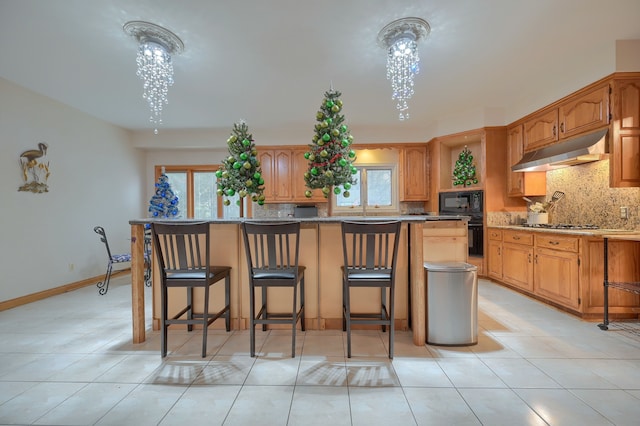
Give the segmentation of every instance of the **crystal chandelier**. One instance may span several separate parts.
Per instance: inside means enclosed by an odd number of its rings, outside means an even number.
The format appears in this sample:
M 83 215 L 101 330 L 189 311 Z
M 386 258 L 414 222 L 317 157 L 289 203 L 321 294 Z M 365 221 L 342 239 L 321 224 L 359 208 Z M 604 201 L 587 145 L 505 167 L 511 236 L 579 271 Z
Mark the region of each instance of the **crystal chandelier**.
M 134 37 L 140 43 L 136 61 L 137 65 L 137 76 L 143 80 L 143 97 L 147 102 L 151 111 L 150 120 L 155 125 L 154 134 L 158 133 L 157 127 L 162 125 L 162 113 L 164 105 L 168 104 L 168 87 L 173 85 L 173 68 L 171 55 L 181 53 L 185 47 L 178 36 L 163 27 L 144 21 L 129 21 L 123 27 L 125 33 Z
M 407 102 L 414 93 L 414 76 L 419 73 L 419 65 L 418 42 L 426 38 L 430 32 L 430 26 L 424 19 L 409 17 L 396 20 L 385 26 L 378 34 L 378 44 L 387 51 L 387 79 L 391 81 L 392 91 L 392 99 L 396 101 L 400 120 L 409 119 L 408 106 Z

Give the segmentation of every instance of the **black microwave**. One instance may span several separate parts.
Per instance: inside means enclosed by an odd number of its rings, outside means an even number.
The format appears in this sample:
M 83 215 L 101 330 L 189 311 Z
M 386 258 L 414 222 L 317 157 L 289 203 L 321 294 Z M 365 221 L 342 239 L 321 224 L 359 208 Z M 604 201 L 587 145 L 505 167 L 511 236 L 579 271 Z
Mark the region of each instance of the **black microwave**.
M 469 216 L 476 222 L 479 218 L 482 222 L 483 210 L 483 191 L 479 190 L 474 191 L 439 192 L 439 215 L 464 215 Z

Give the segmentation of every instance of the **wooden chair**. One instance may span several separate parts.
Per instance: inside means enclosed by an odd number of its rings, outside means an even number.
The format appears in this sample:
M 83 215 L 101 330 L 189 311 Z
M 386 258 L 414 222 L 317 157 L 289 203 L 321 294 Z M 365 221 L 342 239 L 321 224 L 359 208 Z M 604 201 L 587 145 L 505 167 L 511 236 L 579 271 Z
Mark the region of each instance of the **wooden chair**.
M 203 329 L 202 352 L 202 357 L 206 357 L 207 333 L 208 326 L 218 318 L 224 317 L 226 330 L 230 331 L 230 266 L 211 266 L 210 261 L 210 227 L 207 222 L 185 223 L 165 223 L 155 222 L 151 224 L 154 250 L 156 254 L 160 272 L 161 294 L 161 356 L 165 357 L 167 353 L 168 326 L 174 324 L 186 324 L 188 331 L 192 331 L 194 325 L 201 325 Z M 169 297 L 168 288 L 185 287 L 187 291 L 187 304 L 176 314 L 169 318 L 168 311 Z M 211 313 L 209 297 L 210 286 L 224 279 L 224 300 L 222 308 L 216 312 Z M 195 288 L 202 288 L 204 292 L 202 312 L 195 312 L 193 297 Z
M 383 333 L 389 327 L 389 358 L 393 358 L 394 322 L 394 299 L 396 264 L 401 221 L 375 222 L 357 222 L 345 221 L 341 224 L 342 232 L 344 263 L 342 267 L 343 277 L 343 330 L 347 332 L 347 356 L 351 358 L 351 334 L 352 324 L 358 324 L 381 325 Z M 367 287 L 380 289 L 381 306 L 379 312 L 353 313 L 351 307 L 351 289 Z
M 300 321 L 302 331 L 305 331 L 304 318 L 304 275 L 305 267 L 298 265 L 300 232 L 300 222 L 279 222 L 269 223 L 243 222 L 242 226 L 246 256 L 248 264 L 250 294 L 250 356 L 255 357 L 255 324 L 261 324 L 264 332 L 268 324 L 291 324 L 292 330 L 292 357 L 295 357 L 296 322 Z M 290 288 L 293 290 L 292 311 L 283 313 L 270 312 L 268 308 L 267 291 L 270 287 Z M 261 288 L 261 306 L 256 314 L 255 293 L 256 288 Z

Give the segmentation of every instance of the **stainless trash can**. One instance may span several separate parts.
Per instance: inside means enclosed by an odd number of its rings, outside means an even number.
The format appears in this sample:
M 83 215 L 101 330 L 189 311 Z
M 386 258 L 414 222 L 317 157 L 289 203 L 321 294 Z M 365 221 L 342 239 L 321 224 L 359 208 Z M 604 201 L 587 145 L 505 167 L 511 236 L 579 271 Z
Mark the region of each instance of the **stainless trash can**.
M 477 266 L 463 262 L 425 262 L 427 305 L 427 343 L 435 345 L 461 346 L 477 344 L 477 309 L 478 301 Z

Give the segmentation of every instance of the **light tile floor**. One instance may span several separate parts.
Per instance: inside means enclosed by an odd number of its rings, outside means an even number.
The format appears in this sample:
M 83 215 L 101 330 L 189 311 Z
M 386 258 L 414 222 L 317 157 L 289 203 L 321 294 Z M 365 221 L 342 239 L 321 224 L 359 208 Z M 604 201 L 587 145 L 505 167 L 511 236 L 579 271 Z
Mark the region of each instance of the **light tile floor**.
M 345 358 L 345 335 L 340 331 L 308 331 L 297 336 L 297 358 L 290 358 L 290 331 L 258 332 L 260 356 L 248 357 L 249 339 L 247 331 L 210 330 L 207 358 L 200 358 L 200 333 L 170 332 L 170 354 L 164 361 L 159 354 L 159 333 L 148 330 L 146 343 L 131 344 L 130 276 L 115 278 L 107 295 L 100 297 L 92 286 L 0 313 L 0 424 L 77 425 L 332 425 L 609 425 L 640 425 L 640 337 L 626 331 L 600 331 L 594 322 L 585 322 L 485 280 L 479 280 L 479 345 L 464 347 L 413 346 L 411 332 L 396 333 L 394 361 L 386 357 L 387 335 L 379 332 L 354 332 L 352 359 Z

